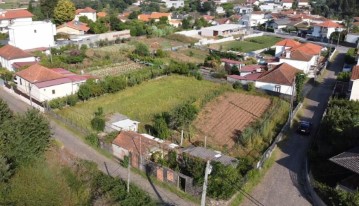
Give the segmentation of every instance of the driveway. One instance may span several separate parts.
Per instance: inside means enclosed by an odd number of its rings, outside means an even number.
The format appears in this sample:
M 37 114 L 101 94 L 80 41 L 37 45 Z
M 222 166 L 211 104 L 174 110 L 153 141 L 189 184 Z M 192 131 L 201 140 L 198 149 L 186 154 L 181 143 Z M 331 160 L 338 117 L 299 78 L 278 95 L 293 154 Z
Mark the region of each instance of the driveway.
M 299 135 L 294 132 L 288 139 L 282 141 L 278 146 L 276 161 L 272 167 L 267 172 L 259 185 L 258 184 L 251 193 L 252 198 L 253 197 L 263 205 L 274 206 L 289 206 L 287 205 L 304 206 L 311 205 L 310 200 L 308 200 L 306 191 L 304 189 L 304 163 L 308 148 L 311 136 L 305 136 Z M 341 69 L 344 62 L 344 58 L 347 48 L 339 47 L 339 53 L 337 57 L 324 74 L 323 83 L 315 87 L 307 94 L 302 111 L 302 119 L 313 122 L 313 129 L 312 134 L 314 134 L 320 123 L 323 114 L 335 83 L 336 74 Z M 258 203 L 245 199 L 242 205 L 247 206 L 258 205 Z
M 63 127 L 59 125 L 54 121 L 50 120 L 50 122 L 53 133 L 54 138 L 62 142 L 65 148 L 71 153 L 79 158 L 93 161 L 93 162 L 97 163 L 99 169 L 108 174 L 112 176 L 117 176 L 122 179 L 127 180 L 127 169 L 120 166 L 118 162 L 104 156 L 86 144 L 78 137 Z M 196 205 L 193 203 L 182 199 L 176 195 L 158 186 L 153 184 L 150 180 L 141 176 L 137 174 L 131 173 L 131 182 L 149 193 L 151 197 L 159 201 L 161 205 L 181 205 L 185 206 L 190 205 Z M 0 97 L 7 102 L 9 106 L 13 111 L 20 112 L 25 112 L 30 106 L 18 99 L 14 96 L 10 94 L 1 87 L 0 88 Z

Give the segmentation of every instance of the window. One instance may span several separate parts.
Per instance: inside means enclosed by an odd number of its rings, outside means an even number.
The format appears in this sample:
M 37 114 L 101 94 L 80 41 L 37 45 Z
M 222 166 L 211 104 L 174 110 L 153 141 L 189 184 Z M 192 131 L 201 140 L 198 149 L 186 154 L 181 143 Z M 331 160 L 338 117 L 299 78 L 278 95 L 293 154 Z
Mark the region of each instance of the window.
M 52 94 L 55 94 L 55 90 L 52 90 Z
M 281 88 L 281 86 L 280 85 L 276 85 L 274 90 L 276 91 L 274 92 L 280 92 Z
M 20 85 L 22 85 L 22 79 L 20 77 Z

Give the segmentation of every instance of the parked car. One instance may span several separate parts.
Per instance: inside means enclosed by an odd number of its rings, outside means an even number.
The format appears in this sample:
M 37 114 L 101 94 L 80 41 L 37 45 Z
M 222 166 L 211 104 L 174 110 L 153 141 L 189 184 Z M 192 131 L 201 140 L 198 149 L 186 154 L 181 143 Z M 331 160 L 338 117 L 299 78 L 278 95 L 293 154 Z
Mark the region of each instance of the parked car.
M 297 129 L 297 133 L 308 135 L 309 135 L 312 129 L 312 123 L 311 123 L 307 121 L 300 121 L 299 123 L 299 127 Z
M 351 72 L 352 68 L 351 65 L 345 64 L 344 65 L 342 71 L 345 72 Z

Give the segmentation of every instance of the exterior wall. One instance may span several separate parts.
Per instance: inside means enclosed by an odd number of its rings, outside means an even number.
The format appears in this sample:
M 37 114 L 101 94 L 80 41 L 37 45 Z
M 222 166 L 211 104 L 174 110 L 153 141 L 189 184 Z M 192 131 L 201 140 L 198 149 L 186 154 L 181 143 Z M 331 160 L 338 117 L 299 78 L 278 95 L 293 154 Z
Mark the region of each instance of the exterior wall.
M 276 86 L 280 86 L 280 90 L 279 93 L 288 95 L 292 95 L 292 86 L 283 85 L 271 84 L 273 83 L 260 82 L 256 81 L 258 82 L 255 82 L 255 87 L 259 89 L 267 90 L 269 91 L 276 92 Z
M 45 47 L 47 48 L 55 45 L 54 37 L 56 34 L 56 29 L 55 25 L 50 22 L 42 22 L 34 23 L 30 24 L 18 25 L 9 27 L 9 44 L 24 50 Z
M 331 34 L 334 32 L 335 32 L 336 28 L 323 28 L 318 26 L 314 26 L 312 36 L 325 38 L 329 39 Z M 338 31 L 342 31 L 344 29 L 342 28 L 338 28 Z
M 283 8 L 292 8 L 292 3 L 282 3 Z
M 8 20 L 10 19 L 5 19 L 0 21 L 0 31 L 1 33 L 5 33 L 8 32 L 8 26 L 10 26 L 10 24 L 22 22 L 32 22 L 32 18 L 30 17 L 28 18 L 19 18 Z
M 352 87 L 351 89 L 350 100 L 355 100 L 355 101 L 359 100 L 359 80 L 355 80 L 353 81 L 352 82 Z
M 88 19 L 94 21 L 92 22 L 96 22 L 97 18 L 96 12 L 92 13 L 80 13 L 77 15 L 75 15 L 75 19 L 74 20 L 78 21 L 79 19 L 79 17 L 84 16 L 86 16 Z
M 78 91 L 80 83 L 75 84 L 73 83 L 68 83 L 57 85 L 52 86 L 44 88 L 39 88 L 34 85 L 30 83 L 26 80 L 18 76 L 17 77 L 16 79 L 17 87 L 20 91 L 24 93 L 29 94 L 29 87 L 31 87 L 31 97 L 39 101 L 39 102 L 48 101 L 56 98 L 63 97 L 76 93 Z M 54 90 L 55 94 L 52 93 Z
M 177 8 L 184 7 L 184 2 L 183 0 L 181 1 L 182 0 L 176 1 L 177 0 L 170 1 L 172 0 L 167 0 L 166 3 L 166 7 L 169 8 L 173 8 L 171 7 Z
M 280 63 L 286 63 L 298 69 L 303 71 L 306 74 L 308 74 L 310 67 L 310 61 L 308 62 L 301 61 L 288 59 L 280 59 Z
M 29 62 L 36 61 L 36 58 L 35 57 L 31 57 L 16 59 L 8 60 L 1 57 L 0 56 L 0 60 L 1 66 L 9 70 L 10 71 L 15 71 L 13 66 L 11 65 L 15 62 Z
M 308 7 L 309 5 L 309 3 L 307 2 L 298 2 L 298 7 Z
M 121 160 L 124 160 L 124 157 L 129 155 L 129 151 L 122 148 L 114 144 L 112 144 L 112 147 L 113 155 Z
M 83 31 L 78 30 L 68 27 L 63 27 L 58 29 L 57 28 L 56 33 L 64 33 L 72 35 L 82 35 L 86 33 Z
M 109 33 L 98 34 L 98 40 L 104 40 L 106 39 L 110 41 L 113 41 L 119 38 L 120 39 L 126 39 L 131 37 L 130 32 L 130 30 L 123 30 L 124 31 L 107 32 Z
M 314 26 L 312 34 L 312 36 L 319 37 L 320 37 L 320 30 L 321 30 L 319 26 Z
M 357 43 L 358 37 L 359 39 L 359 34 L 347 34 L 345 40 L 346 42 L 351 43 Z

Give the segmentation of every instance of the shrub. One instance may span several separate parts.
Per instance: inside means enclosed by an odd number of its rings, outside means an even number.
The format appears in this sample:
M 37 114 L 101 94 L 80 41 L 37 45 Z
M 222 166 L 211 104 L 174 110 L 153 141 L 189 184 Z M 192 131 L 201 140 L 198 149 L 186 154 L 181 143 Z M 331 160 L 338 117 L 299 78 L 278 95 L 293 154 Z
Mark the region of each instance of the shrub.
M 161 139 L 166 139 L 171 135 L 170 131 L 168 127 L 168 124 L 165 118 L 166 114 L 162 114 L 160 115 L 156 115 L 154 119 L 154 123 L 153 127 L 156 132 L 156 135 Z
M 87 136 L 86 135 L 85 140 L 91 145 L 97 147 L 99 147 L 100 143 L 99 145 L 99 140 L 96 134 L 91 134 Z
M 67 104 L 70 106 L 75 106 L 76 104 L 79 100 L 78 96 L 76 95 L 70 95 L 68 96 L 67 97 Z
M 253 82 L 249 82 L 247 85 L 247 90 L 250 91 L 254 91 L 255 89 L 255 84 Z
M 170 127 L 175 129 L 187 126 L 195 119 L 198 113 L 198 110 L 196 106 L 192 104 L 188 103 L 184 103 L 186 104 L 181 105 L 176 108 L 175 108 L 173 112 L 171 112 L 170 117 L 169 123 Z
M 338 81 L 349 82 L 351 77 L 351 72 L 339 72 L 338 77 L 337 75 L 337 79 Z
M 64 98 L 57 98 L 50 101 L 49 104 L 50 108 L 55 109 L 60 109 L 66 106 L 67 105 L 66 101 L 67 103 L 67 97 L 62 97 Z
M 103 109 L 104 108 L 100 107 L 94 112 L 94 117 L 91 121 L 91 125 L 94 130 L 99 131 L 103 131 L 105 127 L 105 120 L 103 116 Z
M 239 82 L 234 82 L 236 83 L 232 83 L 234 84 L 232 85 L 234 89 L 238 89 L 239 90 L 243 89 L 243 85 Z

